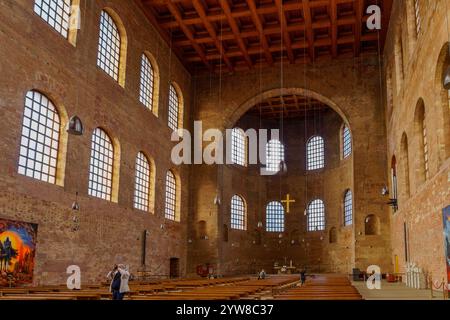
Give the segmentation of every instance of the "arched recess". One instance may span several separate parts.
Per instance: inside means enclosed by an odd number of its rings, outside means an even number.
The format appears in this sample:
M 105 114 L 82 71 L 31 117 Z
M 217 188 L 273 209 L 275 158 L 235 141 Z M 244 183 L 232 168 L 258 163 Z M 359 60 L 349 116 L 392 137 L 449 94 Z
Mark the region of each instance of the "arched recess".
M 446 71 L 449 66 L 450 68 L 450 43 L 448 42 L 443 45 L 443 46 L 440 52 L 436 68 L 436 75 L 435 77 L 436 85 L 439 91 L 440 98 L 440 105 L 438 106 L 438 110 L 440 109 L 442 113 L 442 117 L 437 117 L 442 119 L 442 123 L 437 125 L 438 127 L 438 140 L 440 153 L 439 162 L 439 166 L 443 162 L 450 157 L 450 90 L 446 90 L 443 85 Z
M 417 151 L 414 164 L 415 178 L 415 186 L 416 188 L 422 184 L 427 179 L 428 167 L 428 149 L 429 147 L 427 135 L 428 135 L 426 123 L 426 113 L 425 104 L 422 98 L 420 98 L 416 105 L 414 116 L 414 133 L 415 147 Z
M 204 240 L 208 239 L 207 230 L 207 222 L 203 220 L 201 220 L 197 222 L 197 238 L 200 239 Z
M 401 191 L 403 196 L 407 198 L 411 197 L 410 196 L 410 184 L 409 161 L 409 151 L 408 138 L 406 133 L 404 132 L 402 136 L 401 143 L 400 164 L 402 177 L 401 175 Z
M 223 226 L 223 240 L 224 242 L 228 242 L 229 237 L 229 233 L 228 226 L 229 225 L 225 224 Z
M 365 218 L 365 235 L 380 235 L 380 221 L 379 217 L 373 214 L 369 215 Z
M 236 108 L 230 115 L 226 117 L 225 128 L 232 128 L 239 119 L 251 108 L 269 98 L 286 95 L 300 95 L 314 99 L 319 101 L 327 105 L 340 115 L 344 122 L 348 124 L 351 132 L 351 124 L 349 121 L 348 117 L 337 104 L 330 99 L 314 91 L 302 88 L 276 88 L 261 93 L 249 99 Z
M 337 243 L 337 231 L 336 227 L 332 227 L 329 231 L 329 242 L 330 244 Z

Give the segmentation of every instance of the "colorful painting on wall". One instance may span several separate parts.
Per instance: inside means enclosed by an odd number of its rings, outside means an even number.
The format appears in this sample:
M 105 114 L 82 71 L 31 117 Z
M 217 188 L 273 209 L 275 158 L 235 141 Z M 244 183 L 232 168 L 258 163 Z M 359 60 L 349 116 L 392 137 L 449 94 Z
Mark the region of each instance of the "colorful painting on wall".
M 444 245 L 446 257 L 447 273 L 447 282 L 450 283 L 450 206 L 449 206 L 443 209 L 444 234 L 444 241 L 445 241 Z
M 35 255 L 37 232 L 37 224 L 0 219 L 0 287 L 15 286 L 32 283 Z

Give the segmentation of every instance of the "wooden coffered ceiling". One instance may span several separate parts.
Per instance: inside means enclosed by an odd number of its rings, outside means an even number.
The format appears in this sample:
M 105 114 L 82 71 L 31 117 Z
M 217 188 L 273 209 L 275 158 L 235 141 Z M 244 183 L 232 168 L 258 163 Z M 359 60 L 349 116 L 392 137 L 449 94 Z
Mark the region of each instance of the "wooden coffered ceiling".
M 139 3 L 148 18 L 154 25 L 188 69 L 192 71 L 227 72 L 249 69 L 262 65 L 272 65 L 280 61 L 292 64 L 297 63 L 310 63 L 325 58 L 356 57 L 366 53 L 378 53 L 384 44 L 393 0 L 216 0 L 134 0 Z M 382 10 L 382 32 L 367 30 L 366 23 L 368 16 L 365 9 L 374 4 L 378 4 Z
M 314 116 L 328 110 L 332 110 L 329 106 L 317 100 L 298 95 L 285 95 L 281 96 L 277 96 L 266 99 L 257 105 L 247 111 L 246 115 L 256 116 L 265 119 L 280 119 L 281 117 L 286 118 L 294 118 Z

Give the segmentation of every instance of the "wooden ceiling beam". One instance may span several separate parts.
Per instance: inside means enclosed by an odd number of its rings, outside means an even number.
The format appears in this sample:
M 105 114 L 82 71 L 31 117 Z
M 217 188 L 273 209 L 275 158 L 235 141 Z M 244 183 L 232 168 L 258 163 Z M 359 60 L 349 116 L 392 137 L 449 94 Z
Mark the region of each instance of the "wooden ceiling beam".
M 337 5 L 336 0 L 331 0 L 330 4 L 331 26 L 332 47 L 332 54 L 333 58 L 336 58 L 338 53 L 337 47 L 337 36 L 338 38 L 337 31 L 337 20 L 338 22 L 337 13 Z
M 234 68 L 231 62 L 227 56 L 226 56 L 222 41 L 218 40 L 216 32 L 214 28 L 211 24 L 207 19 L 207 16 L 205 10 L 203 6 L 200 2 L 199 0 L 193 0 L 193 5 L 198 14 L 202 20 L 203 23 L 209 34 L 214 41 L 214 43 L 220 54 L 228 69 L 231 74 L 234 70 Z
M 269 46 L 265 33 L 264 28 L 259 17 L 256 6 L 254 0 L 248 0 L 247 3 L 251 14 L 252 20 L 259 34 L 259 36 L 260 42 L 264 52 L 265 56 L 267 62 L 270 66 L 273 65 L 273 58 L 271 53 L 269 50 Z
M 209 70 L 212 72 L 214 71 L 212 66 L 210 65 L 202 48 L 197 44 L 191 31 L 183 22 L 183 20 L 180 13 L 178 9 L 172 2 L 167 2 L 167 6 L 173 16 L 174 16 L 178 23 L 180 28 L 182 29 L 185 34 L 190 40 L 195 50 Z
M 249 55 L 248 54 L 246 46 L 241 36 L 240 35 L 240 30 L 231 14 L 231 10 L 227 0 L 220 0 L 220 4 L 227 18 L 227 20 L 232 30 L 232 32 L 235 38 L 246 62 L 250 69 L 251 68 L 253 67 L 252 61 Z
M 288 31 L 287 30 L 287 25 L 286 18 L 282 2 L 282 0 L 275 0 L 275 4 L 278 10 L 278 14 L 280 23 L 282 30 L 286 30 L 282 33 L 282 37 L 284 40 L 288 57 L 290 63 L 294 65 L 294 56 L 291 43 L 290 35 Z
M 355 36 L 354 51 L 355 57 L 359 57 L 361 50 L 361 46 L 362 26 L 363 26 L 362 19 L 364 15 L 363 10 L 364 12 L 364 1 L 362 0 L 356 0 L 354 4 L 355 6 L 355 23 L 354 32 Z
M 310 4 L 309 0 L 302 0 L 303 10 L 303 16 L 305 21 L 306 31 L 306 37 L 308 42 L 309 48 L 309 54 L 311 61 L 314 61 L 315 57 L 314 44 L 313 45 L 314 39 L 314 32 L 312 26 L 312 20 L 310 8 Z

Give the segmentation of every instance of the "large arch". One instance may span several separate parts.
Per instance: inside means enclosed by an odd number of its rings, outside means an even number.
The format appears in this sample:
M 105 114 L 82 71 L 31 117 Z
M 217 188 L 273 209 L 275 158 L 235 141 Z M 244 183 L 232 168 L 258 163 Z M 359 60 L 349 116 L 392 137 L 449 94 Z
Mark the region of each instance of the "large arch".
M 341 116 L 344 121 L 349 127 L 351 132 L 351 126 L 348 117 L 340 107 L 334 102 L 330 99 L 314 91 L 308 89 L 291 87 L 292 88 L 280 88 L 268 90 L 261 93 L 249 99 L 243 103 L 238 106 L 230 115 L 226 117 L 225 123 L 225 127 L 231 128 L 249 109 L 260 103 L 266 99 L 278 96 L 289 95 L 300 95 L 314 99 L 319 101 L 327 105 L 337 113 Z

